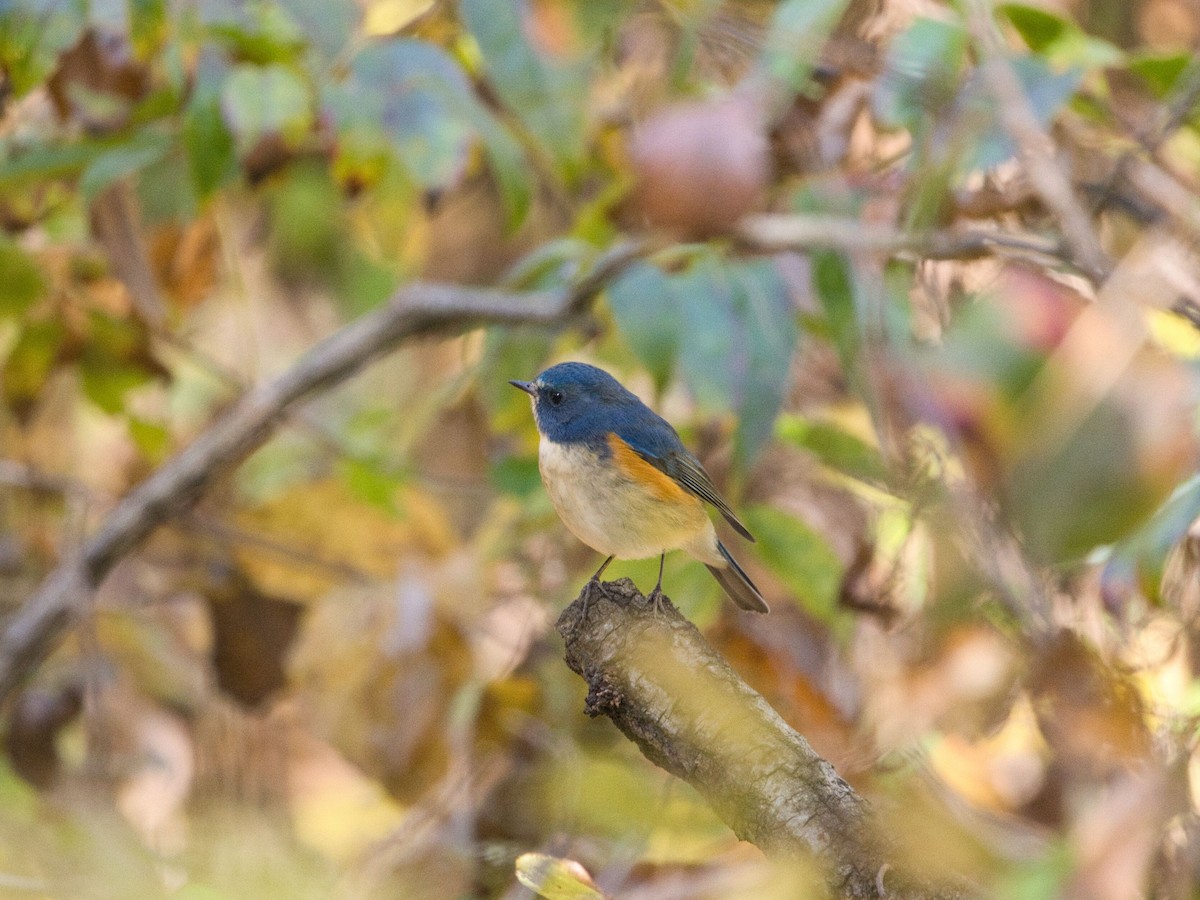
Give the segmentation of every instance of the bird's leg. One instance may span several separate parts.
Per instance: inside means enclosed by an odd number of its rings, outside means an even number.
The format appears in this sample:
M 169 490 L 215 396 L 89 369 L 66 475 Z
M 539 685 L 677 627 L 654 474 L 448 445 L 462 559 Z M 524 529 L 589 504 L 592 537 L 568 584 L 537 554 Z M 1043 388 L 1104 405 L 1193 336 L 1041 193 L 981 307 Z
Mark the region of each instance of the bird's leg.
M 581 619 L 586 620 L 593 590 L 598 589 L 600 582 L 600 577 L 615 557 L 610 555 L 600 566 L 587 583 L 583 591 L 583 606 Z
M 648 599 L 651 603 L 656 614 L 662 614 L 664 611 L 663 603 L 665 599 L 662 589 L 662 583 L 665 560 L 665 551 L 660 557 L 660 566 L 658 578 L 655 587 L 651 592 Z

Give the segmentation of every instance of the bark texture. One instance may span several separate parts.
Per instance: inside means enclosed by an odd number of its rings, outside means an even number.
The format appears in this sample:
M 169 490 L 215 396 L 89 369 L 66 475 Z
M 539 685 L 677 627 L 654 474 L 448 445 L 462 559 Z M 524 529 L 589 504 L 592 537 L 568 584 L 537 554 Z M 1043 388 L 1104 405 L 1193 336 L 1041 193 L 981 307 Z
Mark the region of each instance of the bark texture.
M 869 805 L 757 693 L 744 682 L 671 604 L 659 615 L 628 578 L 591 586 L 587 619 L 583 619 L 584 593 L 561 614 L 557 626 L 566 643 L 566 663 L 589 683 L 585 713 L 606 716 L 656 764 L 692 785 L 738 836 L 774 856 L 810 852 L 827 866 L 830 884 L 839 896 L 858 898 L 947 898 L 965 896 L 956 886 L 935 887 L 908 882 L 889 858 L 888 848 L 874 837 Z

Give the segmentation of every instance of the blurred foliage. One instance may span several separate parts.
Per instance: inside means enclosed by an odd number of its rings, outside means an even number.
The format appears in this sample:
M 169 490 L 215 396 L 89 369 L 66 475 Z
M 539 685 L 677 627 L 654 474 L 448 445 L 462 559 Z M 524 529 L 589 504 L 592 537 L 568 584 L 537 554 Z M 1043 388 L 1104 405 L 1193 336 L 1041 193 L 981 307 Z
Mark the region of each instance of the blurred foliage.
M 991 89 L 969 4 L 891 0 L 623 0 L 616 2 L 437 0 L 0 0 L 0 599 L 7 615 L 127 490 L 193 440 L 236 397 L 412 279 L 536 290 L 563 286 L 624 236 L 654 234 L 653 249 L 611 281 L 589 316 L 561 331 L 496 330 L 407 347 L 289 418 L 261 450 L 115 569 L 73 633 L 5 710 L 0 787 L 0 891 L 52 897 L 512 897 L 812 897 L 821 878 L 809 862 L 775 863 L 735 839 L 688 786 L 665 779 L 606 723 L 582 717 L 583 685 L 563 666 L 552 620 L 597 562 L 560 527 L 539 482 L 528 398 L 505 385 L 562 358 L 587 358 L 613 371 L 677 426 L 759 538 L 736 551 L 774 606 L 767 620 L 732 612 L 703 568 L 676 553 L 666 561 L 666 591 L 776 709 L 879 806 L 914 863 L 960 870 L 996 898 L 1194 896 L 1200 887 L 1200 821 L 1195 800 L 1200 706 L 1200 487 L 1195 476 L 1200 140 L 1197 16 L 1183 1 L 997 3 L 993 16 L 1034 119 L 1046 127 L 1115 269 L 1099 287 L 1079 275 L 1058 222 L 1030 187 Z M 738 229 L 746 215 L 822 216 L 853 239 L 768 253 Z M 974 227 L 1027 239 L 925 258 L 921 242 Z M 647 589 L 658 572 L 654 560 L 613 564 Z M 912 242 L 881 254 L 868 236 L 889 227 Z

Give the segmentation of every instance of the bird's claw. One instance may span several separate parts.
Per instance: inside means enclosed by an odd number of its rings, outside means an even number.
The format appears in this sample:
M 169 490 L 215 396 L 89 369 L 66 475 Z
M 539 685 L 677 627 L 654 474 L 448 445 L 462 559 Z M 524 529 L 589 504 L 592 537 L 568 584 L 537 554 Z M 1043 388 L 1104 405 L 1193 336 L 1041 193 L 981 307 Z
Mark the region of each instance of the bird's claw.
M 660 588 L 656 588 L 648 595 L 647 599 L 656 615 L 662 615 L 666 614 L 666 605 L 670 605 L 670 601 L 666 597 Z

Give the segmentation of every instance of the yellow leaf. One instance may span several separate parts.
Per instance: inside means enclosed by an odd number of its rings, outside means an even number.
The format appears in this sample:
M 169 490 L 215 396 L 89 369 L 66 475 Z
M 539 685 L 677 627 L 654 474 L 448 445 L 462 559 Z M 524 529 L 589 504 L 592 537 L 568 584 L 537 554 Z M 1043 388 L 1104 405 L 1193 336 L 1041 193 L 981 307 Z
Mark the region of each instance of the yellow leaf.
M 367 34 L 373 36 L 391 35 L 406 27 L 430 11 L 435 6 L 435 0 L 377 0 L 367 8 L 364 20 L 364 29 Z
M 1168 352 L 1181 359 L 1200 359 L 1200 331 L 1191 323 L 1176 314 L 1161 310 L 1149 310 L 1146 315 L 1152 339 Z
M 330 479 L 295 486 L 273 500 L 236 514 L 237 527 L 258 540 L 235 543 L 235 557 L 258 589 L 269 596 L 304 602 L 323 596 L 333 585 L 346 581 L 348 570 L 383 579 L 394 577 L 398 559 L 415 544 L 414 528 L 355 497 L 339 480 Z M 434 519 L 433 513 L 426 513 L 426 519 Z
M 604 895 L 598 890 L 590 876 L 581 864 L 575 861 L 537 853 L 524 853 L 516 859 L 516 877 L 520 883 L 547 900 L 603 900 Z

